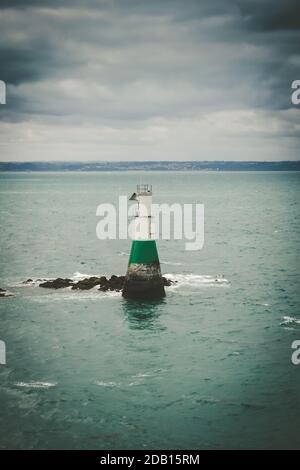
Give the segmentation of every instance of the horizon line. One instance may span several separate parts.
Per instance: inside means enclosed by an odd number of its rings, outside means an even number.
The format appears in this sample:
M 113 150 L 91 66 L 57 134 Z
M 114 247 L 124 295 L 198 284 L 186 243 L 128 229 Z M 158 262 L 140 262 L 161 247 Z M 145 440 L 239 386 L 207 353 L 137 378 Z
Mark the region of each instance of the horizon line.
M 300 159 L 298 160 L 236 160 L 85 160 L 29 160 L 19 161 L 15 160 L 9 161 L 0 161 L 0 165 L 3 164 L 43 164 L 47 163 L 56 164 L 87 164 L 108 163 L 112 164 L 117 163 L 153 163 L 151 164 L 160 163 L 234 163 L 245 164 L 247 163 L 264 164 L 295 163 L 300 163 Z

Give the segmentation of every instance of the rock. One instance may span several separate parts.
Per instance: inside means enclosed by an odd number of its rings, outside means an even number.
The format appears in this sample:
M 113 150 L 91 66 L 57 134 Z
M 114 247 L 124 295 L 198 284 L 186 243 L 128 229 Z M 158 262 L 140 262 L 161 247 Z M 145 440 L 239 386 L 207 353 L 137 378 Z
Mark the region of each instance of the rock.
M 97 277 L 89 277 L 91 278 L 86 278 L 77 282 L 77 283 L 72 286 L 72 290 L 80 289 L 81 290 L 88 290 L 96 286 L 101 284 L 101 278 Z
M 110 291 L 111 290 L 118 290 L 122 289 L 125 281 L 125 276 L 118 276 L 112 275 L 108 282 L 109 282 Z
M 0 288 L 0 297 L 10 297 L 14 296 L 14 294 L 4 289 Z
M 99 290 L 104 291 L 110 290 L 109 289 L 109 283 L 108 279 L 104 276 L 100 277 L 100 286 Z
M 122 290 L 124 284 L 125 278 L 125 276 L 120 276 L 112 275 L 110 279 L 105 278 L 107 277 L 102 277 L 101 280 L 100 289 L 98 290 L 105 291 L 109 290 L 114 291 L 118 291 Z
M 173 281 L 164 277 L 162 277 L 163 282 L 164 286 L 170 286 L 176 283 L 177 283 L 177 281 Z
M 164 277 L 162 277 L 163 285 L 165 286 L 169 286 L 171 285 L 171 281 Z
M 69 287 L 74 285 L 74 282 L 70 279 L 66 278 L 66 279 L 61 278 L 57 278 L 57 279 L 44 282 L 40 284 L 39 283 L 39 287 L 49 288 L 53 288 L 56 289 Z
M 105 291 L 109 290 L 109 286 L 107 285 L 104 285 L 100 286 L 99 290 L 101 291 Z

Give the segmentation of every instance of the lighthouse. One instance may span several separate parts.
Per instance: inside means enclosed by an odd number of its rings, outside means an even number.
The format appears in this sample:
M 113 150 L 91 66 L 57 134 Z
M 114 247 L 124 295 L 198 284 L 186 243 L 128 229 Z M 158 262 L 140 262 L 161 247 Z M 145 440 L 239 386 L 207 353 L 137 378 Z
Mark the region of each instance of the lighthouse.
M 133 299 L 159 299 L 165 296 L 164 284 L 162 278 L 158 253 L 154 236 L 154 229 L 153 218 L 151 213 L 152 201 L 152 186 L 148 184 L 142 184 L 137 186 L 137 191 L 131 196 L 130 201 L 137 201 L 137 209 L 134 220 L 134 231 L 132 244 L 128 267 L 122 294 L 124 298 Z

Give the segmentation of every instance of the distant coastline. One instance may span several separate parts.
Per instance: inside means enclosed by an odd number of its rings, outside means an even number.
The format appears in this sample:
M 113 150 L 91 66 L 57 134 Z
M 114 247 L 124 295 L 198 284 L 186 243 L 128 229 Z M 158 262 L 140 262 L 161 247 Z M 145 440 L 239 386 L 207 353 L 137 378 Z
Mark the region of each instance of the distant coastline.
M 0 171 L 10 172 L 11 171 L 67 171 L 91 171 L 137 171 L 300 171 L 300 161 L 257 162 L 253 161 L 239 162 L 241 161 L 147 161 L 143 162 L 135 161 L 114 161 L 108 162 L 104 161 L 94 162 L 52 162 L 0 162 Z

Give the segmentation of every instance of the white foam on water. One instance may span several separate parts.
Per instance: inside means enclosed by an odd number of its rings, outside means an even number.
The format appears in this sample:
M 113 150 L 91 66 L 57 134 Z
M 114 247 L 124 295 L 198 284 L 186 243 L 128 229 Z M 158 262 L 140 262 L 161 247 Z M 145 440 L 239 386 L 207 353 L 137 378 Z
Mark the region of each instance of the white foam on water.
M 135 378 L 140 378 L 140 379 L 148 377 L 152 377 L 153 375 L 154 374 L 146 373 L 139 373 L 133 376 Z
M 14 293 L 6 290 L 7 291 L 1 292 L 1 297 L 13 297 L 14 295 Z
M 287 325 L 296 324 L 300 324 L 300 319 L 298 319 L 295 317 L 286 316 L 282 317 L 282 319 L 283 321 L 279 324 L 282 325 Z
M 140 376 L 136 375 L 138 376 L 133 376 L 134 380 L 130 382 L 126 383 L 127 382 L 123 382 L 103 381 L 99 380 L 94 382 L 95 385 L 106 388 L 124 388 L 142 385 L 144 383 L 144 379 L 145 377 L 149 377 L 148 375 L 144 375 Z
M 93 277 L 99 277 L 99 274 L 84 274 L 79 272 L 75 272 L 70 278 L 72 280 L 76 282 L 81 280 Z
M 112 388 L 119 387 L 120 384 L 119 384 L 115 382 L 96 381 L 93 383 L 98 386 L 109 388 Z
M 186 287 L 212 286 L 223 285 L 229 285 L 230 283 L 225 277 L 221 276 L 202 275 L 192 274 L 173 274 L 169 273 L 164 275 L 166 278 L 176 282 L 176 284 L 172 285 L 171 288 Z
M 110 291 L 101 291 L 97 289 L 98 285 L 88 290 L 72 290 L 70 287 L 61 289 L 53 290 L 51 288 L 51 291 L 39 296 L 33 296 L 32 299 L 33 302 L 41 303 L 45 303 L 45 298 L 52 302 L 59 301 L 86 301 L 87 299 L 93 301 L 97 301 L 120 296 L 122 292 Z
M 163 260 L 159 262 L 163 265 L 177 266 L 181 266 L 184 264 L 179 262 L 174 262 Z
M 86 291 L 75 291 L 76 299 L 83 300 L 88 298 L 92 298 L 96 300 L 99 299 L 112 298 L 117 297 L 121 295 L 121 291 L 117 292 L 118 291 L 102 291 L 96 288 L 99 286 L 95 286 L 97 287 Z M 68 299 L 74 299 L 74 292 L 73 290 L 71 295 L 66 298 Z
M 28 281 L 23 281 L 17 282 L 13 284 L 10 284 L 10 287 L 17 287 L 15 288 L 24 287 L 37 287 L 42 283 L 48 281 L 54 280 L 56 278 L 29 278 L 32 280 Z
M 42 389 L 47 389 L 55 387 L 58 384 L 55 382 L 47 382 L 35 381 L 33 382 L 18 382 L 14 384 L 15 386 L 23 388 Z
M 129 383 L 128 386 L 129 387 L 131 387 L 143 385 L 143 381 L 140 379 Z

